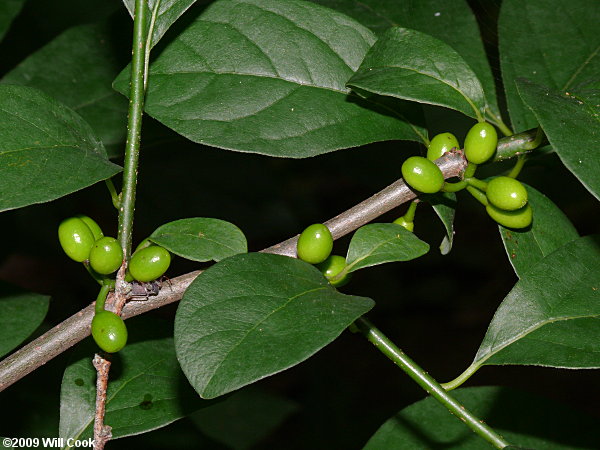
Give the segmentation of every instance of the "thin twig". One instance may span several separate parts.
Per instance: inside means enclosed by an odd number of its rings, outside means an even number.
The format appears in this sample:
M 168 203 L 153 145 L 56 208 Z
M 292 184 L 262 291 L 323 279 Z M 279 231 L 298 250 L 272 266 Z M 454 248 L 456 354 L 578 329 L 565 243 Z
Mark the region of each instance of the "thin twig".
M 103 423 L 104 419 L 109 371 L 111 364 L 108 354 L 105 358 L 99 354 L 96 354 L 93 360 L 93 364 L 97 372 L 96 397 L 96 407 L 94 423 L 94 450 L 102 450 L 107 442 L 112 438 L 111 427 Z

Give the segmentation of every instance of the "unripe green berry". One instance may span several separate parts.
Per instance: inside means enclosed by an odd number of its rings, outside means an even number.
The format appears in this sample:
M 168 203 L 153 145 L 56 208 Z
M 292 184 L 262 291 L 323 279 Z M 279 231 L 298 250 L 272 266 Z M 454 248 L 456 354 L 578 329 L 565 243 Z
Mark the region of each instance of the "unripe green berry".
M 329 281 L 332 286 L 336 287 L 340 287 L 346 284 L 350 281 L 351 275 L 350 273 L 346 273 L 342 278 L 333 280 L 332 279 L 342 272 L 347 265 L 345 259 L 341 256 L 335 255 L 331 255 L 324 261 L 317 266 L 317 267 Z
M 427 159 L 433 161 L 441 157 L 441 156 L 455 148 L 460 150 L 460 146 L 456 137 L 451 133 L 446 132 L 437 135 L 431 140 L 427 150 Z
M 103 310 L 95 314 L 92 321 L 91 330 L 93 338 L 99 347 L 103 350 L 109 353 L 114 353 L 120 351 L 126 344 L 128 336 L 127 329 L 124 322 L 120 316 L 110 311 Z
M 486 210 L 489 216 L 499 224 L 509 228 L 519 229 L 528 227 L 532 222 L 533 213 L 530 205 L 528 204 L 518 210 L 508 211 L 500 209 L 491 204 L 486 206 Z
M 311 264 L 317 264 L 323 262 L 330 254 L 333 247 L 333 238 L 328 228 L 322 224 L 313 224 L 306 228 L 301 234 L 297 243 L 297 252 L 298 258 Z
M 147 282 L 157 279 L 163 275 L 169 267 L 171 260 L 171 256 L 169 252 L 162 247 L 155 245 L 151 245 L 140 250 L 134 253 L 130 260 L 128 268 L 131 275 L 136 281 Z
M 89 227 L 92 232 L 94 236 L 95 240 L 97 240 L 103 237 L 104 235 L 99 225 L 92 219 L 88 216 L 82 215 L 77 215 L 76 217 L 80 219 Z
M 481 122 L 474 125 L 469 131 L 465 139 L 464 146 L 465 156 L 470 163 L 477 164 L 482 164 L 492 157 L 496 149 L 498 140 L 497 133 L 493 125 L 486 122 Z
M 487 186 L 486 194 L 489 202 L 498 208 L 509 211 L 517 210 L 525 206 L 528 200 L 528 194 L 523 184 L 516 179 L 504 176 L 500 176 L 491 180 Z
M 92 247 L 95 241 L 93 233 L 87 225 L 79 218 L 75 217 L 71 217 L 62 221 L 58 229 L 58 235 L 60 243 L 67 256 L 78 262 L 82 262 L 88 259 Z
M 393 221 L 393 223 L 400 225 L 409 231 L 412 232 L 414 231 L 414 222 L 409 222 L 402 216 Z
M 103 237 L 97 240 L 91 250 L 89 257 L 90 264 L 93 270 L 100 274 L 106 275 L 114 272 L 120 267 L 123 261 L 123 252 L 119 243 L 115 238 L 109 237 Z
M 404 161 L 401 171 L 405 182 L 414 189 L 420 192 L 427 193 L 435 193 L 441 190 L 444 183 L 444 177 L 441 171 L 437 165 L 428 159 L 418 156 L 413 156 Z

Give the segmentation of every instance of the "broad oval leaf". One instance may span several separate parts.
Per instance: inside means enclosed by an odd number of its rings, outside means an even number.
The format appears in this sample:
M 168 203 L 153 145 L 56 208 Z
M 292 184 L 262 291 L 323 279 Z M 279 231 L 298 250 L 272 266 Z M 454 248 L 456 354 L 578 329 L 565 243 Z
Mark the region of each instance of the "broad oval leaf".
M 15 348 L 28 338 L 43 321 L 48 310 L 49 302 L 49 297 L 34 293 L 27 292 L 15 287 L 2 282 L 0 285 L 0 357 L 2 357 Z
M 203 398 L 214 398 L 300 363 L 334 340 L 357 318 L 371 309 L 374 303 L 371 299 L 341 294 L 332 287 L 316 268 L 299 260 L 279 255 L 259 253 L 249 253 L 230 257 L 211 267 L 197 277 L 186 291 L 178 308 L 175 323 L 175 341 L 178 360 L 190 383 Z
M 187 382 L 177 363 L 172 336 L 172 326 L 165 321 L 143 317 L 128 320 L 129 342 L 119 353 L 113 355 L 107 394 L 105 424 L 112 426 L 112 438 L 118 438 L 138 434 L 159 428 L 213 403 L 200 399 Z M 63 375 L 61 396 L 59 436 L 65 439 L 81 440 L 93 437 L 93 426 L 95 411 L 96 383 L 96 371 L 92 364 L 93 355 L 99 350 L 92 340 L 88 339 L 85 344 L 78 347 Z
M 506 252 L 515 272 L 519 277 L 546 256 L 571 241 L 580 237 L 570 220 L 565 215 L 549 198 L 530 186 L 526 186 L 528 193 L 529 202 L 534 212 L 534 218 L 531 227 L 524 230 L 514 230 L 499 226 L 500 232 Z
M 523 102 L 532 110 L 543 129 L 550 143 L 563 163 L 596 198 L 600 200 L 600 159 L 598 155 L 600 136 L 600 95 L 600 89 L 593 89 L 585 92 L 585 95 L 574 95 L 552 91 L 542 86 L 520 79 L 517 83 L 518 90 Z
M 429 252 L 429 245 L 419 239 L 412 233 L 400 225 L 392 223 L 376 223 L 366 225 L 358 229 L 353 236 L 349 246 L 347 256 L 348 272 L 353 272 L 363 268 L 390 262 L 407 261 L 417 258 Z
M 505 364 L 534 365 L 569 368 L 600 368 L 600 247 L 597 238 L 585 237 L 571 241 L 544 258 L 522 274 L 520 279 L 498 308 L 490 324 L 473 363 L 465 373 L 472 373 L 483 365 Z
M 359 69 L 348 82 L 348 86 L 380 95 L 396 97 L 401 99 L 442 106 L 459 111 L 470 117 L 481 118 L 486 106 L 483 89 L 476 75 L 460 55 L 447 44 L 433 37 L 415 30 L 397 27 L 393 27 L 383 34 L 367 54 Z
M 153 232 L 149 239 L 170 251 L 184 258 L 195 261 L 203 262 L 212 260 L 217 262 L 227 257 L 237 254 L 247 252 L 247 241 L 242 231 L 234 225 L 222 220 L 211 218 L 187 218 L 167 223 L 161 226 Z
M 121 44 L 113 26 L 106 23 L 84 25 L 71 28 L 28 57 L 2 79 L 3 83 L 24 85 L 39 89 L 71 108 L 83 117 L 92 127 L 111 155 L 122 154 L 121 144 L 125 142 L 127 114 L 127 101 L 111 88 L 112 81 L 123 67 L 115 53 L 115 48 Z
M 10 27 L 13 20 L 19 13 L 25 2 L 25 0 L 3 0 L 0 4 L 0 40 L 2 40 L 4 36 Z
M 486 422 L 516 448 L 565 450 L 598 448 L 600 441 L 597 431 L 599 424 L 597 419 L 545 398 L 510 388 L 485 386 L 459 389 L 452 392 L 453 397 L 468 409 Z M 385 449 L 404 450 L 423 449 L 478 450 L 492 447 L 452 415 L 432 397 L 428 397 L 403 409 L 383 424 L 367 443 L 363 450 L 381 450 Z
M 13 85 L 0 85 L 0 135 L 3 139 L 0 143 L 0 211 L 50 201 L 86 187 L 115 175 L 122 169 L 107 160 L 105 149 L 88 124 L 76 113 L 40 91 L 29 87 Z
M 527 107 L 528 102 L 519 95 L 515 81 L 518 77 L 524 77 L 553 90 L 570 91 L 584 80 L 597 79 L 600 68 L 600 34 L 597 27 L 600 22 L 600 11 L 597 0 L 575 0 L 567 2 L 560 0 L 529 0 L 525 2 L 518 0 L 503 0 L 501 8 L 498 26 L 501 69 L 511 121 L 515 132 L 523 131 L 537 126 L 537 119 Z M 557 115 L 563 116 L 561 108 L 550 110 Z M 568 112 L 563 117 L 568 118 Z
M 452 248 L 454 236 L 454 220 L 456 212 L 457 199 L 455 193 L 439 193 L 427 197 L 425 201 L 429 202 L 445 228 L 446 233 L 439 247 L 441 254 L 444 255 L 448 254 Z
M 163 49 L 150 68 L 150 79 L 145 108 L 149 114 L 192 141 L 226 149 L 283 157 L 302 158 L 377 141 L 396 139 L 422 140 L 423 129 L 407 122 L 415 109 L 413 105 L 399 105 L 400 112 L 376 98 L 362 99 L 351 94 L 345 84 L 358 67 L 375 39 L 373 33 L 348 17 L 317 5 L 296 0 L 218 0 Z M 124 70 L 115 82 L 115 89 L 127 94 L 128 79 Z

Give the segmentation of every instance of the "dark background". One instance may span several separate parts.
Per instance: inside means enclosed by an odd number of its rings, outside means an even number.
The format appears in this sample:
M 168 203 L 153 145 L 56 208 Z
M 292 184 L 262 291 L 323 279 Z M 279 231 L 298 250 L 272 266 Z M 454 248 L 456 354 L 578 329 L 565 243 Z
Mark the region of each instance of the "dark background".
M 390 142 L 341 151 L 304 160 L 285 160 L 208 148 L 188 142 L 148 117 L 145 121 L 134 234 L 136 244 L 165 222 L 187 217 L 214 217 L 233 222 L 245 232 L 253 252 L 288 238 L 312 223 L 325 221 L 398 179 L 402 160 L 421 151 L 415 143 Z M 433 247 L 429 254 L 413 262 L 384 265 L 359 272 L 343 292 L 374 298 L 378 306 L 368 315 L 378 327 L 439 381 L 452 380 L 470 364 L 495 310 L 516 281 L 494 223 L 470 196 L 460 193 L 454 249 L 445 258 L 436 251 L 445 231 L 430 207 L 421 205 L 417 213 L 415 233 Z M 274 433 L 255 448 L 318 449 L 359 449 L 386 419 L 404 407 L 424 397 L 424 392 L 365 340 L 348 332 L 304 363 L 258 383 L 269 392 L 289 398 L 298 406 Z M 104 184 L 99 184 L 53 202 L 2 213 L 0 224 L 5 239 L 0 250 L 0 279 L 52 296 L 49 313 L 40 333 L 82 308 L 95 298 L 97 288 L 80 266 L 64 256 L 56 238 L 56 227 L 63 218 L 82 212 L 96 219 L 107 235 L 116 235 L 116 215 Z M 123 67 L 129 58 L 131 20 L 119 0 L 59 0 L 29 0 L 0 47 L 0 76 L 70 26 L 109 18 L 123 34 L 115 50 L 123 59 Z M 4 414 L 0 436 L 57 436 L 60 382 L 70 352 L 65 353 L 0 394 Z M 600 418 L 598 372 L 549 369 L 534 367 L 484 367 L 465 384 L 513 386 L 563 402 Z M 599 233 L 597 202 L 553 156 L 532 159 L 523 172 L 522 180 L 543 191 L 567 214 L 582 235 Z M 154 432 L 109 443 L 109 449 L 140 445 L 159 448 L 168 436 L 185 436 L 180 448 L 223 448 L 201 434 L 188 418 Z M 477 15 L 498 81 L 495 24 L 499 2 L 476 0 L 470 3 Z M 436 110 L 429 115 L 439 119 L 430 126 L 433 131 L 453 131 L 462 142 L 470 121 L 448 111 Z M 173 277 L 198 267 L 194 264 L 176 258 L 168 274 Z M 150 313 L 172 321 L 176 305 Z M 345 255 L 348 237 L 335 243 L 334 252 Z M 383 223 L 401 216 L 403 208 L 379 218 Z M 504 170 L 497 165 L 488 169 L 490 175 Z

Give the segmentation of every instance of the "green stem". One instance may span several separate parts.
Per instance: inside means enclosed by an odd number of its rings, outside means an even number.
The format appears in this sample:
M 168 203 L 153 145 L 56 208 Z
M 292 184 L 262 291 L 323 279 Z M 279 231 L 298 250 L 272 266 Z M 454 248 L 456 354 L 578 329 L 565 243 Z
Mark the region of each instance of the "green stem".
M 474 176 L 477 169 L 477 165 L 473 163 L 469 162 L 467 167 L 463 175 L 463 179 L 468 178 L 470 178 Z
M 131 70 L 130 97 L 128 120 L 128 129 L 124 163 L 122 197 L 120 206 L 118 226 L 118 237 L 126 260 L 130 257 L 135 202 L 138 164 L 144 101 L 144 79 L 146 16 L 145 0 L 136 0 L 135 5 L 133 43 L 133 54 Z
M 485 193 L 484 193 L 478 189 L 472 186 L 467 186 L 467 191 L 477 200 L 482 204 L 485 206 L 488 206 L 488 201 Z
M 443 405 L 453 414 L 466 424 L 474 432 L 497 448 L 502 448 L 511 445 L 506 441 L 491 428 L 469 411 L 445 391 L 443 387 L 412 360 L 368 320 L 361 316 L 354 324 L 353 330 L 358 329 L 373 345 L 398 366 L 429 394 Z
M 540 146 L 546 143 L 545 134 L 539 128 L 530 130 L 503 138 L 499 140 L 493 162 L 501 161 L 513 158 L 516 156 L 533 151 Z
M 105 284 L 104 283 L 104 278 L 99 274 L 92 269 L 88 260 L 87 260 L 82 263 L 92 278 L 101 285 Z
M 520 155 L 512 169 L 507 176 L 511 178 L 517 178 L 521 171 L 524 166 L 526 159 L 526 155 Z
M 103 311 L 104 309 L 105 302 L 108 294 L 111 288 L 110 284 L 103 284 L 98 294 L 95 305 L 95 312 L 97 313 Z
M 457 192 L 466 188 L 468 184 L 464 181 L 460 181 L 458 182 L 445 182 L 442 188 L 442 191 L 447 192 Z
M 105 180 L 106 185 L 110 193 L 112 201 L 114 207 L 118 210 L 120 209 L 120 199 L 113 182 L 112 179 L 108 178 L 110 179 Z
M 416 211 L 419 201 L 418 199 L 414 199 L 410 204 L 407 211 L 404 215 L 404 219 L 408 222 L 413 222 L 415 217 Z
M 501 117 L 497 116 L 488 109 L 486 113 L 490 122 L 497 126 L 500 130 L 505 136 L 510 136 L 514 134 L 512 130 L 502 121 Z
M 465 178 L 464 181 L 470 186 L 471 186 L 475 187 L 481 191 L 486 192 L 487 190 L 488 183 L 486 182 L 473 177 L 469 178 Z
M 444 383 L 441 386 L 447 391 L 453 390 L 461 385 L 466 381 L 479 369 L 480 365 L 472 365 L 460 375 L 456 378 L 450 382 Z

